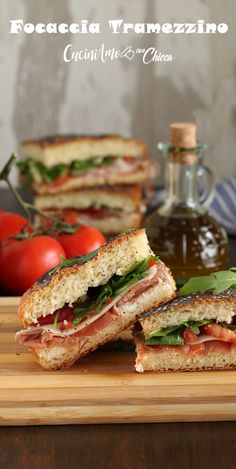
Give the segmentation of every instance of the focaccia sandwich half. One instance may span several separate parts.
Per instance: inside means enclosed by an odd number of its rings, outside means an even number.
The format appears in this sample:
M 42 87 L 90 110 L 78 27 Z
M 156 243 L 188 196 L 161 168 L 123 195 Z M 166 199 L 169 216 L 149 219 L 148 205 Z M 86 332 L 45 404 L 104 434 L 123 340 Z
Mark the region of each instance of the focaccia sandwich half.
M 136 340 L 136 349 L 137 353 L 136 364 L 136 371 L 140 372 L 149 371 L 159 372 L 164 371 L 183 371 L 236 369 L 236 290 L 230 289 L 217 295 L 209 292 L 187 296 L 179 296 L 164 305 L 142 315 L 139 321 L 143 331 L 137 331 Z
M 70 366 L 79 358 L 95 349 L 100 345 L 110 340 L 117 334 L 134 323 L 140 314 L 167 301 L 175 295 L 175 283 L 169 270 L 153 253 L 150 248 L 144 229 L 121 235 L 96 251 L 84 257 L 68 260 L 38 280 L 32 288 L 24 294 L 19 310 L 19 316 L 24 326 L 23 330 L 19 331 L 16 336 L 17 342 L 30 348 L 37 362 L 46 369 L 56 369 Z

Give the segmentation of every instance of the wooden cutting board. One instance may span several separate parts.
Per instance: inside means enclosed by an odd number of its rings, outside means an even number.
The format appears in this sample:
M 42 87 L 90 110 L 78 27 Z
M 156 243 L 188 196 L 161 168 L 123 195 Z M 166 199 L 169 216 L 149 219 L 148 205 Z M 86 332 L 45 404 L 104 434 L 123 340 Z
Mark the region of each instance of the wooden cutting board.
M 32 425 L 55 424 L 97 423 L 192 421 L 211 420 L 236 420 L 236 372 L 174 373 L 140 375 L 134 371 L 134 354 L 125 352 L 100 351 L 83 358 L 69 371 L 46 372 L 35 363 L 30 353 L 26 349 L 15 344 L 14 335 L 19 326 L 16 311 L 19 298 L 0 298 L 0 425 Z

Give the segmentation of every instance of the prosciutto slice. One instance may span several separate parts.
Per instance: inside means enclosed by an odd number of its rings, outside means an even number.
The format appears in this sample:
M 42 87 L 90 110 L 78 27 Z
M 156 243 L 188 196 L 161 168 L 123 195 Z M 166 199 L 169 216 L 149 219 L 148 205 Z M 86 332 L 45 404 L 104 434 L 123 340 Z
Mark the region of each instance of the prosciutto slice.
M 104 176 L 114 175 L 118 176 L 132 174 L 141 170 L 146 170 L 149 166 L 149 162 L 144 158 L 137 158 L 129 157 L 127 158 L 114 158 L 114 162 L 112 164 L 99 167 L 91 169 L 87 171 L 82 171 L 77 174 L 73 176 L 69 169 L 66 175 L 59 177 L 54 181 L 50 183 L 45 183 L 35 184 L 36 187 L 41 186 L 47 188 L 54 187 L 62 185 L 67 182 L 71 179 L 83 179 L 88 180 L 95 177 Z
M 78 343 L 82 338 L 91 337 L 117 319 L 122 313 L 122 306 L 128 302 L 134 301 L 146 291 L 166 278 L 165 272 L 161 263 L 148 269 L 146 277 L 127 288 L 127 290 L 120 295 L 116 297 L 111 301 L 96 315 L 88 313 L 87 317 L 76 326 L 65 331 L 61 331 L 53 326 L 53 324 L 48 324 L 44 326 L 31 327 L 25 330 L 19 331 L 16 335 L 16 340 L 19 344 L 28 346 L 29 347 L 34 347 L 54 346 L 59 343 L 61 344 L 70 346 L 74 343 Z

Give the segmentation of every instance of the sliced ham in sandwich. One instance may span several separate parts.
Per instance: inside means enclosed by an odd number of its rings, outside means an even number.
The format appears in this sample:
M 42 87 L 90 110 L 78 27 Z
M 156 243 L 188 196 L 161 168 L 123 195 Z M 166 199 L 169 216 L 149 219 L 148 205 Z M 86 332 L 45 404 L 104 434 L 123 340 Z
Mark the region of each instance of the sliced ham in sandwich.
M 201 294 L 193 294 L 185 297 L 179 296 L 164 305 L 141 315 L 140 320 L 141 330 L 136 330 L 136 372 L 186 371 L 229 369 L 236 369 L 236 289 L 230 289 L 217 295 L 209 292 Z
M 19 316 L 25 327 L 15 335 L 17 342 L 30 348 L 38 362 L 46 369 L 56 369 L 70 366 L 79 358 L 95 349 L 100 345 L 110 340 L 120 332 L 134 323 L 141 313 L 161 304 L 175 296 L 175 283 L 168 268 L 151 251 L 144 229 L 119 236 L 96 252 L 92 253 L 86 257 L 69 260 L 56 268 L 38 281 L 23 297 L 19 312 Z

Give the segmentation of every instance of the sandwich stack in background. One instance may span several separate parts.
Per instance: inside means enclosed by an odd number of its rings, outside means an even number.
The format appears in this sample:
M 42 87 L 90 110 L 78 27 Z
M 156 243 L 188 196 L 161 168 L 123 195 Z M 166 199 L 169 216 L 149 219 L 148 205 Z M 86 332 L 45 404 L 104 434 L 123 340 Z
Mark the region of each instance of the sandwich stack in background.
M 38 208 L 57 212 L 62 219 L 73 218 L 73 222 L 79 222 L 97 227 L 105 234 L 110 235 L 140 226 L 145 208 L 143 190 L 150 177 L 150 162 L 147 157 L 147 146 L 141 141 L 113 135 L 95 136 L 61 135 L 26 141 L 22 143 L 23 160 L 18 164 L 22 179 L 27 181 L 36 194 L 35 203 Z

